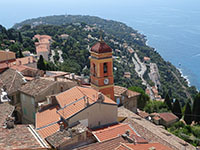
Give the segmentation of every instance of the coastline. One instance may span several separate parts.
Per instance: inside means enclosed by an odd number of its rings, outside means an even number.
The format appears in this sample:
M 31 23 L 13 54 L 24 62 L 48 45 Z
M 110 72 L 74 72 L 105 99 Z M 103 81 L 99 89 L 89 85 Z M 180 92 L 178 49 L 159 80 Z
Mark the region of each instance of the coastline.
M 183 77 L 186 81 L 188 86 L 191 87 L 191 83 L 187 75 L 184 75 L 181 68 L 179 68 L 174 65 L 179 72 L 180 72 L 182 78 Z M 150 47 L 152 47 L 149 45 L 149 41 L 147 38 L 145 44 Z M 157 52 L 156 48 L 153 47 L 155 52 L 156 50 Z M 196 87 L 198 91 L 199 91 L 197 87 Z M 159 52 L 158 51 L 158 53 L 159 53 Z M 162 56 L 161 55 L 161 57 L 162 57 Z M 166 61 L 166 60 L 165 59 L 165 61 Z

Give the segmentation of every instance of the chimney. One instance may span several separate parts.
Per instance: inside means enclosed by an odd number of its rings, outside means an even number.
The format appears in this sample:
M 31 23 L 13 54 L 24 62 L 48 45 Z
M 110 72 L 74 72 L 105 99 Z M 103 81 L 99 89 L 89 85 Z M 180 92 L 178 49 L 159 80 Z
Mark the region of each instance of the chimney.
M 103 94 L 100 92 L 98 92 L 98 97 L 97 101 L 101 103 L 104 102 L 105 98 Z
M 64 127 L 65 129 L 63 122 L 60 126 L 60 130 L 61 132 L 64 131 Z
M 14 118 L 12 117 L 8 117 L 6 120 L 6 128 L 10 129 L 13 128 L 14 128 Z
M 128 130 L 124 133 L 128 136 L 130 136 L 130 130 Z
M 73 81 L 75 78 L 75 74 L 73 73 L 71 73 L 72 79 Z

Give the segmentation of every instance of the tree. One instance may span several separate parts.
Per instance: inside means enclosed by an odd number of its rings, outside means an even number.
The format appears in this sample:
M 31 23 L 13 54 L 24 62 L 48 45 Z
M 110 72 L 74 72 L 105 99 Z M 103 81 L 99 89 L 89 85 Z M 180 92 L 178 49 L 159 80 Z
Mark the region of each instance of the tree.
M 23 50 L 19 49 L 19 58 L 22 58 L 23 56 L 22 51 Z
M 194 121 L 198 123 L 200 122 L 200 91 L 195 97 L 194 99 L 193 108 Z
M 179 117 L 180 120 L 182 118 L 182 114 L 181 107 L 179 101 L 179 100 L 176 99 L 175 103 L 173 105 L 172 111 L 175 115 Z
M 141 94 L 138 100 L 138 104 L 137 104 L 139 109 L 143 110 L 148 100 L 149 101 L 150 100 L 149 96 L 145 93 L 143 89 L 139 87 L 132 86 L 132 87 L 127 88 L 132 91 L 134 91 L 140 93 L 141 93 Z
M 167 105 L 170 110 L 172 110 L 172 106 L 170 98 L 168 92 L 165 97 L 165 101 L 164 101 Z
M 186 105 L 186 107 L 184 115 L 184 120 L 188 126 L 189 125 L 192 123 L 192 114 L 191 107 L 189 103 L 189 101 Z
M 41 54 L 40 57 L 37 63 L 37 68 L 41 70 L 44 70 L 45 72 L 46 68 L 43 57 Z
M 22 36 L 20 31 L 18 34 L 18 39 L 21 44 L 23 43 L 23 41 Z

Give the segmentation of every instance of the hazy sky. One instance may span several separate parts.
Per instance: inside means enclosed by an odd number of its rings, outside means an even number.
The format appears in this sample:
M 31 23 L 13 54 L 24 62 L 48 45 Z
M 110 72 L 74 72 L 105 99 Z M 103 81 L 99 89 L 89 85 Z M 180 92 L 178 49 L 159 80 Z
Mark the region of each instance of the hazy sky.
M 138 12 L 143 11 L 143 7 L 144 8 L 149 5 L 151 8 L 151 4 L 156 4 L 155 1 L 158 1 L 158 5 L 160 3 L 165 3 L 164 0 L 0 0 L 0 24 L 1 24 L 7 27 L 10 27 L 14 25 L 14 23 L 17 23 L 26 19 L 29 19 L 35 17 L 51 15 L 62 14 L 71 14 L 94 15 L 105 18 L 118 20 L 118 18 L 122 18 L 124 17 L 119 15 L 128 15 L 130 11 L 134 9 L 138 9 Z M 128 11 L 125 14 L 124 11 Z M 182 0 L 178 0 L 176 1 L 180 1 Z M 120 19 L 120 21 L 124 21 L 122 20 Z
M 188 7 L 193 4 L 188 0 L 0 0 L 0 23 L 8 28 L 21 21 L 32 18 L 37 17 L 51 15 L 70 14 L 93 15 L 109 19 L 112 19 L 126 22 L 128 19 L 122 19 L 129 16 L 134 17 L 134 14 L 137 15 L 137 13 L 145 13 L 145 11 L 150 12 L 146 9 L 156 9 L 161 6 L 171 8 L 178 6 L 179 7 Z M 200 8 L 196 5 L 198 10 Z M 198 1 L 200 0 L 192 0 L 194 1 Z

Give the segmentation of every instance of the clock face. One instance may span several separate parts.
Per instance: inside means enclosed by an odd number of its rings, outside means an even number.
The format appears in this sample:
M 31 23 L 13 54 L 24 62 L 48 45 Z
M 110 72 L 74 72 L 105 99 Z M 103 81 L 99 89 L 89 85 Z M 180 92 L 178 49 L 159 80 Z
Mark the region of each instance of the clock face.
M 107 78 L 104 79 L 104 84 L 107 84 L 105 85 L 109 84 L 109 79 Z

